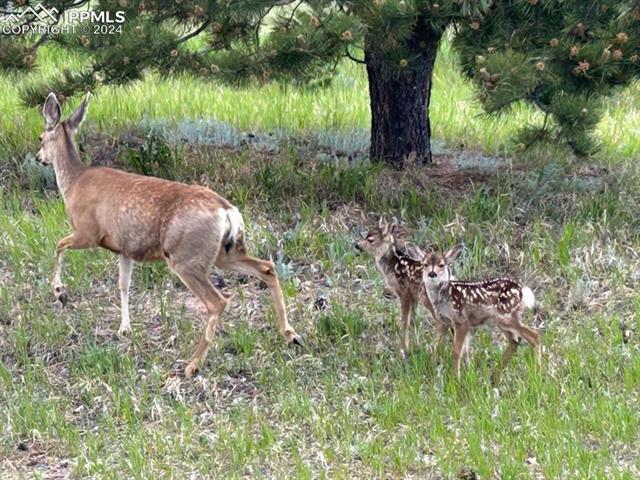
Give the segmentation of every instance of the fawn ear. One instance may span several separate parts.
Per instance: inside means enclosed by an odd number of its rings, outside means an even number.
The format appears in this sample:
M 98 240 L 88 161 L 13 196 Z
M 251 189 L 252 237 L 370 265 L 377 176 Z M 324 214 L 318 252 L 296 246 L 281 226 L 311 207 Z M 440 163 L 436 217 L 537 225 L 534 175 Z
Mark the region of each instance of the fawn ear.
M 77 109 L 73 114 L 67 121 L 66 123 L 73 132 L 74 133 L 78 130 L 84 119 L 88 110 L 88 105 L 91 95 L 88 91 L 86 95 Z
M 428 264 L 431 260 L 431 258 L 435 253 L 436 255 L 436 250 L 433 246 L 429 246 L 429 247 L 425 249 L 421 262 L 424 264 Z
M 390 227 L 390 233 L 394 236 L 395 240 L 403 240 L 406 238 L 407 234 L 407 229 L 403 226 L 399 224 L 394 220 Z
M 391 231 L 391 226 L 387 221 L 384 216 L 380 216 L 379 222 L 378 226 L 383 235 L 388 235 Z
M 463 245 L 462 244 L 458 244 L 449 250 L 445 255 L 445 259 L 448 261 L 455 260 L 459 258 L 461 254 L 463 249 Z
M 48 96 L 44 104 L 43 111 L 43 116 L 45 120 L 45 125 L 47 129 L 52 129 L 56 127 L 60 121 L 61 113 L 61 109 L 55 94 L 52 91 Z

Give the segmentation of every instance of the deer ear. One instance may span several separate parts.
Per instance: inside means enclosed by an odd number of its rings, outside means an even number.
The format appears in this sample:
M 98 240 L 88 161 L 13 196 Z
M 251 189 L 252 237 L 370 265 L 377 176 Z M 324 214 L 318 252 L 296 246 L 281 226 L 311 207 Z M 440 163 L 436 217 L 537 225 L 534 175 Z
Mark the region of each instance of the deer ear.
M 397 239 L 395 240 L 402 240 L 406 238 L 407 234 L 407 229 L 403 226 L 394 221 L 391 226 L 390 231 L 393 236 Z
M 73 114 L 67 121 L 67 124 L 71 130 L 75 133 L 78 129 L 82 123 L 85 117 L 88 110 L 88 105 L 91 95 L 88 91 L 83 100 L 77 109 Z
M 391 226 L 384 217 L 384 216 L 380 217 L 380 218 L 378 226 L 383 235 L 388 235 L 391 231 Z
M 424 265 L 430 262 L 431 258 L 436 252 L 436 251 L 433 246 L 430 246 L 424 251 L 423 256 L 421 261 Z
M 43 111 L 43 116 L 45 120 L 45 125 L 47 129 L 52 129 L 56 127 L 60 121 L 61 113 L 61 109 L 56 97 L 52 91 L 48 96 L 44 104 Z
M 445 258 L 447 261 L 454 260 L 458 259 L 459 258 L 461 254 L 463 249 L 463 245 L 462 244 L 458 244 L 452 248 L 445 254 Z

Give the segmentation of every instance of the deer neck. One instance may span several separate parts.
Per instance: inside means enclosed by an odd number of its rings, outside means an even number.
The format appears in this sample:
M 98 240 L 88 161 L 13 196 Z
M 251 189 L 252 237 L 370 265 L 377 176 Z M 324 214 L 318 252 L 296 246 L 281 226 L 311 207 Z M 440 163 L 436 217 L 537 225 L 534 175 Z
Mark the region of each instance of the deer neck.
M 451 281 L 445 281 L 435 284 L 426 284 L 425 287 L 426 292 L 429 299 L 433 304 L 439 303 L 444 299 L 445 295 L 448 290 Z
M 88 168 L 81 159 L 70 132 L 68 132 L 66 126 L 62 124 L 62 134 L 59 141 L 61 143 L 57 149 L 57 153 L 52 161 L 56 177 L 56 181 L 63 198 L 73 185 L 79 176 Z

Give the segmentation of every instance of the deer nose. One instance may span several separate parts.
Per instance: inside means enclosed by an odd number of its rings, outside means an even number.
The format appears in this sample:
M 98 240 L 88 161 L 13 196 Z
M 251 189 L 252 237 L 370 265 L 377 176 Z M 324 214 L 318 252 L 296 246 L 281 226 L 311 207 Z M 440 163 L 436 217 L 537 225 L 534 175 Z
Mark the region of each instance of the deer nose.
M 360 253 L 362 250 L 359 244 L 357 242 L 355 243 L 354 244 L 355 249 L 359 251 Z
M 435 278 L 437 276 L 435 272 L 434 271 L 430 271 L 428 274 L 428 277 L 431 278 Z

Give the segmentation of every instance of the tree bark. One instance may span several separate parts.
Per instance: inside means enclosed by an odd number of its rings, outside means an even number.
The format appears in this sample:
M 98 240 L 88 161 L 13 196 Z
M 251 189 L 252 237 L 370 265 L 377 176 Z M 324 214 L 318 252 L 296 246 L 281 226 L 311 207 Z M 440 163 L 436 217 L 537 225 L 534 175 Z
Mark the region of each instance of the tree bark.
M 365 60 L 369 83 L 371 118 L 371 137 L 370 156 L 372 160 L 381 160 L 396 168 L 402 168 L 407 159 L 426 164 L 431 162 L 429 107 L 433 70 L 441 34 L 434 32 L 427 27 L 418 25 L 413 36 L 407 43 L 407 65 L 398 72 L 398 67 L 385 65 L 384 53 L 375 47 L 381 40 L 370 34 L 365 41 Z

